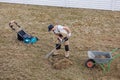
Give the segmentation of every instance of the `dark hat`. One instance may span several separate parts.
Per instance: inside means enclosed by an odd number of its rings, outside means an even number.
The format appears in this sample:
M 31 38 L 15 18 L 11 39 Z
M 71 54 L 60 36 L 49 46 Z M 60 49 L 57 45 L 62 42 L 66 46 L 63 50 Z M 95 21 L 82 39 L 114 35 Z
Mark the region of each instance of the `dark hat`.
M 48 27 L 48 31 L 51 31 L 52 27 L 53 29 L 54 27 L 51 23 Z

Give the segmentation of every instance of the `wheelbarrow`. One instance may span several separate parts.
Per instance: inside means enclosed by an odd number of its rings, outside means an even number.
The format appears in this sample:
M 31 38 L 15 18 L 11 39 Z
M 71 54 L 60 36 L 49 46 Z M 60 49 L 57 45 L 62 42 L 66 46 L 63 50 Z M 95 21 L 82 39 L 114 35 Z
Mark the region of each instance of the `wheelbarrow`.
M 111 70 L 110 69 L 110 65 L 112 61 L 113 60 L 118 57 L 120 56 L 120 54 L 116 54 L 115 56 L 112 56 L 113 53 L 119 49 L 120 49 L 120 48 L 116 48 L 114 49 L 110 52 L 106 52 L 94 51 L 88 51 L 88 55 L 89 59 L 85 62 L 85 66 L 88 68 L 94 68 L 96 64 L 99 64 L 104 71 L 106 71 L 106 67 L 105 69 L 104 64 L 107 64 L 107 71 Z

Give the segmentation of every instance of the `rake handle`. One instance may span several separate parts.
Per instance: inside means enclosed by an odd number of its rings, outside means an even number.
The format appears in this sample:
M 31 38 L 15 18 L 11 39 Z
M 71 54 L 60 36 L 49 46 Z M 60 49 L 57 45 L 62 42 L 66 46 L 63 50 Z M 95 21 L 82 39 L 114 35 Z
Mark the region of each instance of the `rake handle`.
M 53 53 L 56 49 L 57 48 L 61 45 L 60 44 L 64 43 L 66 41 L 64 40 L 61 42 L 60 42 L 58 46 L 53 49 L 50 53 L 46 54 L 45 58 L 48 59 Z

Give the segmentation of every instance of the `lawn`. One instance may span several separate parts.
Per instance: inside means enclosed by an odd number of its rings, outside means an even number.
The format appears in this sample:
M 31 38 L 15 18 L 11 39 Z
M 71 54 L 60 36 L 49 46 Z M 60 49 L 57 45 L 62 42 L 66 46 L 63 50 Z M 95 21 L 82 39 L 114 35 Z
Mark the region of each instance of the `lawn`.
M 114 11 L 97 10 L 83 9 L 68 8 L 58 7 L 41 6 L 35 5 L 10 4 L 5 3 L 0 3 L 0 80 L 119 80 L 120 78 L 120 58 L 116 58 L 111 64 L 111 68 L 110 71 L 105 74 L 103 74 L 103 72 L 100 66 L 98 65 L 93 69 L 89 69 L 84 66 L 85 61 L 88 59 L 87 52 L 87 51 L 91 50 L 100 51 L 110 52 L 112 49 L 116 48 L 120 48 L 120 12 Z M 54 48 L 55 44 L 55 39 L 53 34 L 48 32 L 47 26 L 50 24 L 60 24 L 66 26 L 67 26 L 71 29 L 72 33 L 72 37 L 70 39 L 70 59 L 73 63 L 74 64 L 70 66 L 65 69 L 58 70 L 54 69 L 49 61 L 44 58 L 47 53 L 48 53 Z M 24 28 L 24 30 L 30 34 L 39 38 L 39 40 L 36 44 L 30 45 L 32 44 L 25 44 L 21 42 L 16 39 L 16 33 L 9 28 L 8 24 L 11 20 L 15 20 L 20 25 Z M 120 54 L 120 51 L 118 51 L 114 54 Z M 62 52 L 64 52 L 64 48 L 62 45 Z

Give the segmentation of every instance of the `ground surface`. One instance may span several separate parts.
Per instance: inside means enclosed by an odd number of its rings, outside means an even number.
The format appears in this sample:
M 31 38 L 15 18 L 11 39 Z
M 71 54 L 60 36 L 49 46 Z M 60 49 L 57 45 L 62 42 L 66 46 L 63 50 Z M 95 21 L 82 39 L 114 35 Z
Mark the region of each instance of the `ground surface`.
M 120 47 L 120 12 L 109 11 L 95 10 L 80 9 L 62 8 L 50 7 L 38 6 L 26 5 L 10 4 L 0 3 L 0 80 L 119 80 L 120 78 L 120 59 L 116 58 L 111 64 L 111 70 L 105 74 L 103 74 L 102 70 L 98 64 L 94 69 L 91 70 L 85 67 L 84 64 L 88 57 L 87 54 L 87 50 L 106 51 L 108 52 L 115 48 Z M 57 24 L 66 25 L 64 26 L 69 26 L 72 32 L 72 36 L 70 40 L 70 51 L 71 55 L 70 58 L 73 63 L 73 65 L 65 69 L 59 70 L 54 69 L 48 61 L 44 59 L 45 55 L 53 49 L 55 44 L 55 40 L 52 33 L 48 33 L 47 31 L 47 27 L 50 23 Z M 12 20 L 16 20 L 28 33 L 38 37 L 40 39 L 37 43 L 33 45 L 23 44 L 23 43 L 16 40 L 16 33 L 11 30 L 8 26 L 8 22 Z M 119 50 L 116 54 L 120 54 Z M 64 51 L 64 47 L 63 46 L 62 51 Z

